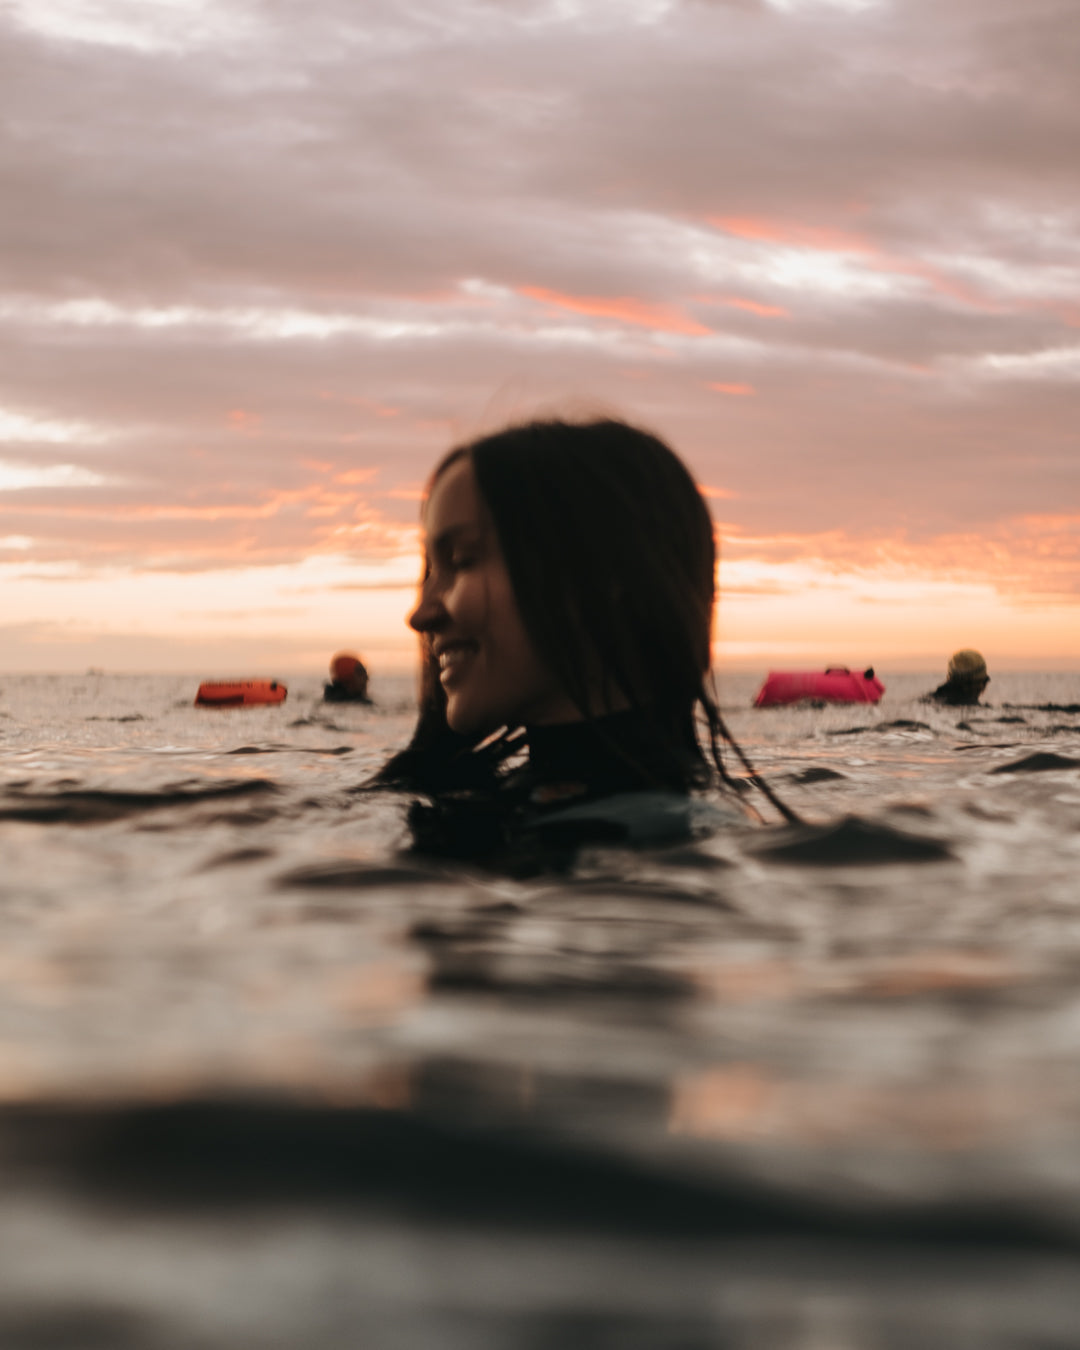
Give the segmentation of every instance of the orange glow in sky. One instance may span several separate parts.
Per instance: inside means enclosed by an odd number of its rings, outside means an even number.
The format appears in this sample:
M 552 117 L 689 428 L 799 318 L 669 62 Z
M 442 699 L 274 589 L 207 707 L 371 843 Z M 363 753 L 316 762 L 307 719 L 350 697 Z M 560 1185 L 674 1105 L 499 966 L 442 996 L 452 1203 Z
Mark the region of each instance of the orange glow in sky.
M 708 388 L 717 392 L 737 397 L 753 396 L 756 392 L 752 385 L 741 383 L 709 382 Z
M 789 310 L 782 306 L 765 304 L 747 299 L 735 297 L 724 298 L 723 303 L 731 307 L 744 310 L 762 317 L 789 317 Z
M 764 218 L 717 217 L 709 222 L 726 233 L 744 239 L 826 251 L 872 253 L 876 251 L 865 239 L 847 231 L 807 224 L 771 220 Z
M 707 336 L 711 330 L 684 314 L 675 306 L 648 302 L 630 297 L 607 297 L 567 295 L 539 287 L 526 286 L 519 288 L 520 294 L 545 304 L 595 318 L 607 318 L 656 331 L 694 336 Z

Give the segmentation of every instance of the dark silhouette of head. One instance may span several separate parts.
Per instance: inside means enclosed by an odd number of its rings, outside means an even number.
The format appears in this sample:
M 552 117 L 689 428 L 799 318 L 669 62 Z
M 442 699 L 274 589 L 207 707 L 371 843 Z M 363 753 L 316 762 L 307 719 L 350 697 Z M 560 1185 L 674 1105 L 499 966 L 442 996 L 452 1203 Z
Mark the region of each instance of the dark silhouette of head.
M 632 771 L 640 785 L 684 789 L 710 781 L 714 773 L 729 787 L 736 787 L 723 762 L 721 742 L 729 743 L 756 786 L 788 820 L 798 819 L 759 777 L 725 727 L 712 692 L 710 665 L 716 565 L 714 529 L 703 495 L 680 458 L 659 437 L 615 419 L 582 422 L 537 419 L 453 448 L 433 470 L 425 501 L 451 467 L 468 460 L 483 511 L 490 519 L 520 618 L 535 653 L 584 722 L 598 738 L 613 735 L 607 714 L 636 713 Z M 484 730 L 475 734 L 450 730 L 435 644 L 454 646 L 453 627 L 436 603 L 422 600 L 410 622 L 424 633 L 420 717 L 410 745 L 392 758 L 375 780 L 436 792 L 491 783 L 500 751 Z M 509 727 L 502 743 L 515 742 Z
M 968 648 L 955 652 L 949 661 L 946 682 L 935 691 L 933 696 L 937 701 L 956 706 L 974 706 L 978 703 L 990 680 L 985 660 L 979 651 Z
M 660 438 L 615 419 L 578 423 L 559 420 L 530 421 L 452 449 L 436 467 L 428 484 L 428 494 L 450 466 L 467 458 L 503 556 L 519 612 L 537 652 L 586 721 L 628 708 L 641 711 L 655 729 L 656 756 L 649 772 L 657 782 L 684 785 L 707 777 L 696 728 L 697 710 L 703 711 L 715 753 L 721 722 L 708 687 L 716 557 L 713 527 L 702 493 L 677 455 Z M 417 750 L 446 744 L 445 703 L 430 642 L 425 641 L 420 722 L 406 758 L 415 767 Z
M 673 451 L 657 437 L 613 419 L 580 424 L 558 421 L 531 422 L 484 438 L 447 456 L 437 473 L 462 454 L 470 458 L 505 559 L 520 613 L 539 652 L 582 713 L 592 718 L 625 706 L 648 709 L 663 718 L 689 710 L 701 694 L 709 666 L 716 555 L 711 517 L 694 480 Z

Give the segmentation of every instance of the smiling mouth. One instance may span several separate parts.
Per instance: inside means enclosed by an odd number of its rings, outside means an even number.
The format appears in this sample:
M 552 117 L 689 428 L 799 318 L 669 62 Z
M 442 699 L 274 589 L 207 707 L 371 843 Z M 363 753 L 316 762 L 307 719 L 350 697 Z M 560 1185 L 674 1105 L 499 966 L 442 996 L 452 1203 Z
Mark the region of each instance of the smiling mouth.
M 437 654 L 441 681 L 445 682 L 450 679 L 464 667 L 468 661 L 477 652 L 477 644 L 473 642 L 450 643 L 440 648 Z

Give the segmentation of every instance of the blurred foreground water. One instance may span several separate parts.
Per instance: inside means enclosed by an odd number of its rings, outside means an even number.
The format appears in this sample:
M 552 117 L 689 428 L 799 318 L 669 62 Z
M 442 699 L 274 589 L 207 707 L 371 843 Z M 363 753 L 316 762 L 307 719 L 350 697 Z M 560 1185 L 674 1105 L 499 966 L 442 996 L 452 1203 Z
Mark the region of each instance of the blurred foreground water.
M 939 678 L 885 673 L 881 706 L 751 711 L 752 678 L 723 682 L 724 715 L 754 760 L 811 827 L 746 826 L 665 851 L 590 851 L 571 875 L 514 880 L 404 855 L 406 797 L 358 795 L 355 788 L 410 733 L 411 680 L 373 680 L 374 708 L 321 704 L 321 680 L 293 679 L 284 707 L 220 712 L 191 707 L 197 679 L 100 675 L 0 678 L 0 1345 L 66 1347 L 682 1347 L 868 1350 L 897 1347 L 1076 1346 L 1080 1322 L 1080 675 L 995 674 L 983 708 L 940 710 L 917 701 Z

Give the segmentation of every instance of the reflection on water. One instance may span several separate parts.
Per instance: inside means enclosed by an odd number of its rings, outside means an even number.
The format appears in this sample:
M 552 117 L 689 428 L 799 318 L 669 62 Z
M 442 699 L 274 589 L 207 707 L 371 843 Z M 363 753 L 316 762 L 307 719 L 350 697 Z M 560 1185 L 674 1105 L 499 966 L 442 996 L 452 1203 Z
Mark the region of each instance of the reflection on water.
M 726 690 L 724 716 L 807 826 L 736 826 L 690 844 L 638 853 L 593 848 L 567 877 L 518 880 L 404 854 L 406 798 L 354 789 L 410 731 L 410 681 L 386 682 L 375 708 L 321 705 L 321 681 L 291 680 L 288 707 L 211 713 L 191 708 L 191 680 L 102 676 L 0 681 L 0 930 L 0 1159 L 9 1203 L 0 1221 L 0 1344 L 765 1346 L 1073 1345 L 1080 1320 L 1080 1075 L 1075 1050 L 1080 1019 L 1080 676 L 995 676 L 996 707 L 943 711 L 915 701 L 934 679 L 893 676 L 881 707 L 748 710 L 752 679 Z
M 668 1129 L 674 1134 L 688 1134 L 701 1138 L 730 1139 L 748 1139 L 768 1131 L 766 1117 L 772 1115 L 777 1094 L 776 1087 L 761 1070 L 750 1065 L 733 1065 L 702 1071 L 674 1081 Z
M 909 1084 L 781 1081 L 752 1066 L 737 1065 L 702 1071 L 674 1082 L 668 1129 L 702 1138 L 775 1141 L 807 1147 L 841 1149 L 872 1140 L 877 1149 L 909 1148 L 951 1150 L 1032 1143 L 1032 1126 L 1038 1119 L 1070 1107 L 1072 1094 L 1044 1082 L 1020 1098 L 1016 1082 L 924 1083 L 914 1092 Z

